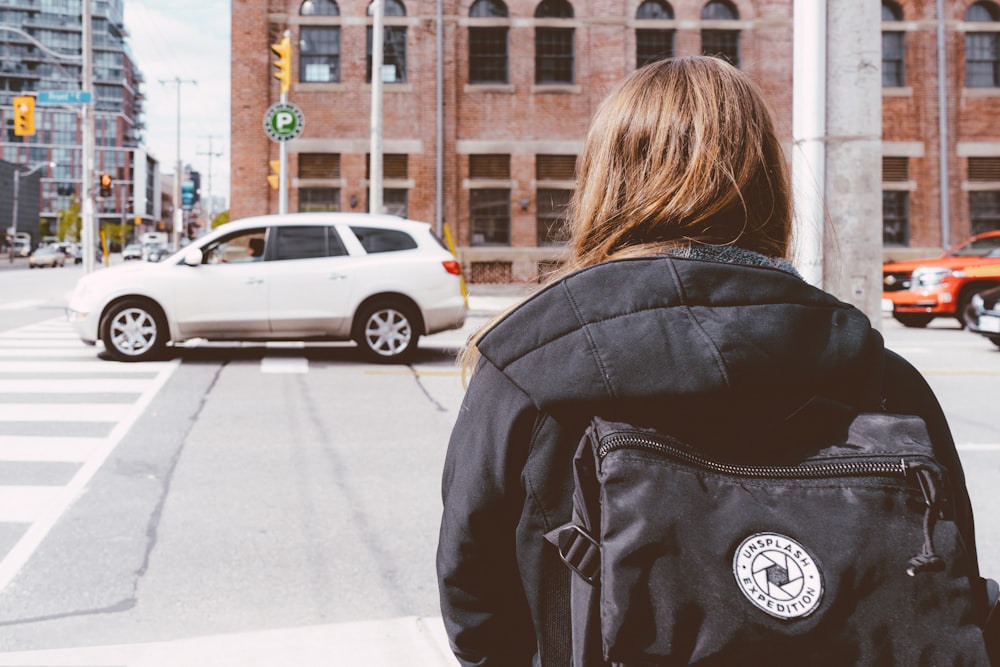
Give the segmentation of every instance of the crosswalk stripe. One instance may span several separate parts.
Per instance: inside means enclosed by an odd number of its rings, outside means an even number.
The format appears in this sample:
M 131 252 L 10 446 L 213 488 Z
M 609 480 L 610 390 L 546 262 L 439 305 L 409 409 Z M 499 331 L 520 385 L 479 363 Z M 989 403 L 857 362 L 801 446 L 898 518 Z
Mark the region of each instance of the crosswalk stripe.
M 61 378 L 55 379 L 0 379 L 0 393 L 32 393 L 45 392 L 98 394 L 96 393 L 137 393 L 142 391 L 147 387 L 152 377 L 134 379 L 104 378 L 74 379 Z
M 0 303 L 0 310 L 10 310 L 30 308 L 41 305 L 47 302 L 37 299 L 26 299 L 10 302 Z
M 33 421 L 56 422 L 113 422 L 128 412 L 132 406 L 127 403 L 84 404 L 48 403 L 44 404 L 10 404 L 0 405 L 0 422 L 20 422 Z
M 0 436 L 0 461 L 75 462 L 82 462 L 87 460 L 97 448 L 105 444 L 104 438 L 58 437 L 26 437 Z
M 41 361 L 37 360 L 27 361 L 0 360 L 0 373 L 28 372 L 49 374 L 54 373 L 92 373 L 102 368 L 94 362 L 106 363 L 95 357 L 94 360 Z M 173 362 L 144 362 L 140 364 L 123 364 L 106 365 L 105 369 L 112 370 L 116 373 L 143 373 L 150 374 L 162 372 Z
M 66 486 L 0 486 L 0 522 L 27 523 L 35 521 L 44 515 L 51 508 L 56 505 L 64 494 Z

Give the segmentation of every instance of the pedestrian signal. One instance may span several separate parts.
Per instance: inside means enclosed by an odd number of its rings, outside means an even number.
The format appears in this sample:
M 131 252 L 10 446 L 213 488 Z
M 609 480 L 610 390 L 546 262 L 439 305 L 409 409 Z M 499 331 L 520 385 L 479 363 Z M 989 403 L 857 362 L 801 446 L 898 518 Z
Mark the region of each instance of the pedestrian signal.
M 113 180 L 110 174 L 106 173 L 102 173 L 99 180 L 100 190 L 100 196 L 104 197 L 108 197 L 112 196 L 112 188 Z

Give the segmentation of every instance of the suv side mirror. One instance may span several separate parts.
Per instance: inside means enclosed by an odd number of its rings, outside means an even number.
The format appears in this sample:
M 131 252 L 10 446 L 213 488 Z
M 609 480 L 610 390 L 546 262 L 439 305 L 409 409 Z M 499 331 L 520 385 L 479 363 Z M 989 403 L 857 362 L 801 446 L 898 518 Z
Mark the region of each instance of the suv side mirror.
M 203 256 L 201 250 L 198 248 L 190 248 L 183 255 L 182 263 L 189 266 L 197 266 L 201 264 L 203 260 Z

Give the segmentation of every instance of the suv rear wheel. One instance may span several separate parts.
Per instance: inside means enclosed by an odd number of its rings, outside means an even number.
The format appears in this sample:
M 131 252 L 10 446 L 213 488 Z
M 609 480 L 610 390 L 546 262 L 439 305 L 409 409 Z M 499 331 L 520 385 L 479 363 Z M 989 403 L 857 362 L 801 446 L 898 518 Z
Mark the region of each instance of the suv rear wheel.
M 372 361 L 384 363 L 402 363 L 408 360 L 416 350 L 419 337 L 415 316 L 411 306 L 394 300 L 387 300 L 370 304 L 361 311 L 358 321 L 356 339 L 365 357 Z

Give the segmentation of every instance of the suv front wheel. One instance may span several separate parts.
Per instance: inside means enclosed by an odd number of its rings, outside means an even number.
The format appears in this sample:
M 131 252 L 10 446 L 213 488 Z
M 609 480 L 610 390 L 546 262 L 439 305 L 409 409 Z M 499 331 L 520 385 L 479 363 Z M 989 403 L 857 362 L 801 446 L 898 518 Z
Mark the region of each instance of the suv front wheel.
M 356 339 L 365 357 L 372 361 L 384 363 L 402 363 L 408 360 L 415 352 L 420 334 L 417 329 L 417 320 L 412 308 L 408 305 L 397 301 L 381 301 L 366 306 L 361 312 L 358 321 Z
M 101 337 L 108 355 L 118 361 L 133 362 L 157 359 L 162 355 L 167 343 L 167 325 L 164 317 L 158 308 L 138 299 L 127 299 L 113 306 L 104 319 L 102 325 Z

